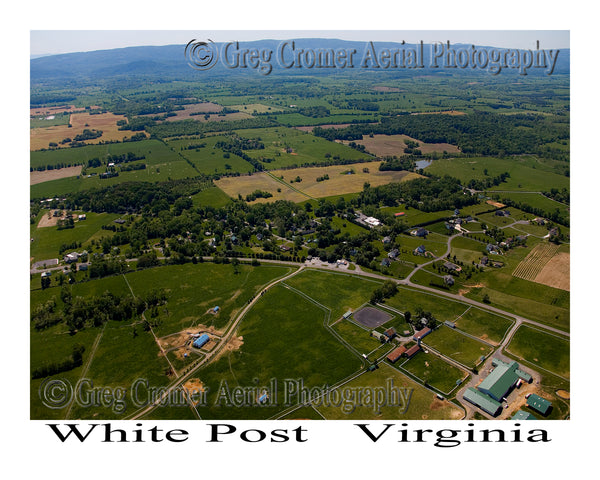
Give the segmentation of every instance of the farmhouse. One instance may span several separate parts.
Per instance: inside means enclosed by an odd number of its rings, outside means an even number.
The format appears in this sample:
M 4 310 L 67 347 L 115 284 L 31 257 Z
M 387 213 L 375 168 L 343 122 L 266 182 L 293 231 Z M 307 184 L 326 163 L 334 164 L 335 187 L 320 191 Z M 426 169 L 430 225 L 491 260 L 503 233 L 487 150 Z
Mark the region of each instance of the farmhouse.
M 500 403 L 470 386 L 463 395 L 463 398 L 473 404 L 480 408 L 484 411 L 493 416 L 495 416 L 501 411 L 502 407 Z
M 445 262 L 443 266 L 449 271 L 452 272 L 457 271 L 455 272 L 459 272 L 461 271 L 461 267 L 457 265 L 450 262 Z
M 424 245 L 420 245 L 415 251 L 415 253 L 420 254 L 425 254 L 426 250 L 426 247 Z
M 512 389 L 517 383 L 520 378 L 524 381 L 531 382 L 531 376 L 518 368 L 518 363 L 514 361 L 507 363 L 497 358 L 493 358 L 492 364 L 495 368 L 481 383 L 477 388 L 481 392 L 488 395 L 497 401 L 501 401 Z
M 445 285 L 450 286 L 454 285 L 455 282 L 453 277 L 451 275 L 447 275 L 443 277 L 444 283 Z
M 426 237 L 428 233 L 429 232 L 425 229 L 421 227 L 419 228 L 414 230 L 409 233 L 413 236 L 422 237 Z
M 382 240 L 382 243 L 385 244 L 389 244 L 391 242 L 391 238 L 389 236 L 385 236 Z
M 79 255 L 77 252 L 73 252 L 71 253 L 66 255 L 63 259 L 66 263 L 70 263 L 75 262 L 79 259 Z
M 398 359 L 402 357 L 402 356 L 407 350 L 405 346 L 400 346 L 395 349 L 387 356 L 387 360 L 391 362 L 391 363 L 395 363 Z
M 376 227 L 381 225 L 381 221 L 373 217 L 367 217 L 362 221 L 368 225 L 372 227 Z
M 399 250 L 396 248 L 392 250 L 388 253 L 388 258 L 393 259 L 395 259 L 399 254 Z
M 388 341 L 393 339 L 396 335 L 397 333 L 395 329 L 396 328 L 391 327 L 384 332 L 384 335 L 387 337 Z
M 391 264 L 391 260 L 388 258 L 384 258 L 381 263 L 381 265 L 385 267 L 389 267 Z
M 535 394 L 531 394 L 527 399 L 527 405 L 536 411 L 546 416 L 552 406 L 551 402 Z
M 427 327 L 414 334 L 413 338 L 414 340 L 420 343 L 421 340 L 426 336 L 432 332 L 431 328 L 427 328 Z

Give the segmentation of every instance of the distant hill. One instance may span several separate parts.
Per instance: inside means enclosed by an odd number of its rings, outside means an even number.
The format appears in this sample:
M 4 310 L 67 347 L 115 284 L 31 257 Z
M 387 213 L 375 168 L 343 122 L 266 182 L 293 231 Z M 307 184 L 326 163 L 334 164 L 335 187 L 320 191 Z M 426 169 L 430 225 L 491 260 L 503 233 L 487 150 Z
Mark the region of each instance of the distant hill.
M 209 70 L 201 71 L 191 68 L 185 55 L 185 45 L 145 46 L 45 56 L 30 59 L 30 76 L 32 84 L 69 80 L 83 81 L 108 79 L 125 76 L 139 76 L 165 79 L 187 79 L 250 74 L 260 76 L 259 72 L 251 68 L 228 68 L 223 62 L 223 43 L 217 44 L 220 57 L 214 67 Z M 240 42 L 240 49 L 256 49 L 274 52 L 269 61 L 262 64 L 271 64 L 272 70 L 271 75 L 309 75 L 350 74 L 364 72 L 366 68 L 361 68 L 360 64 L 370 46 L 365 42 L 310 38 L 294 40 L 297 49 L 316 51 L 330 49 L 337 51 L 355 49 L 353 68 L 284 68 L 278 61 L 278 51 L 283 41 L 279 40 L 264 40 L 249 42 Z M 369 70 L 400 77 L 422 74 L 449 75 L 475 74 L 492 75 L 482 68 L 429 68 L 430 62 L 431 45 L 424 45 L 422 65 L 426 68 L 413 69 L 401 68 L 374 68 L 374 62 L 368 59 Z M 570 49 L 560 50 L 553 74 L 569 74 Z M 373 42 L 374 52 L 380 52 L 384 49 L 416 49 L 416 45 L 404 45 L 392 42 Z M 294 58 L 289 44 L 284 51 L 285 61 L 291 63 Z M 543 69 L 530 68 L 527 72 L 531 75 L 546 75 Z M 506 68 L 498 75 L 518 75 L 518 70 Z M 456 44 L 451 46 L 455 49 L 465 48 L 470 46 Z M 479 50 L 491 51 L 494 47 L 475 47 Z M 231 54 L 231 60 L 235 59 L 235 55 Z

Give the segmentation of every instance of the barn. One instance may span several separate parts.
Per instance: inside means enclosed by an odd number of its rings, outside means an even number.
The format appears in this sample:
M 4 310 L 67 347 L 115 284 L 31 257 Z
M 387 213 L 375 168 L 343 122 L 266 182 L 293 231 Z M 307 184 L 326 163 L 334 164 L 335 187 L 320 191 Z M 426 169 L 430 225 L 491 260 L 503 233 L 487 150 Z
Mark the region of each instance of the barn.
M 408 358 L 412 358 L 415 354 L 421 350 L 421 349 L 420 345 L 415 345 L 405 351 L 405 353 Z
M 391 362 L 391 363 L 395 363 L 407 350 L 405 346 L 400 346 L 395 349 L 387 356 L 387 360 Z
M 531 381 L 531 375 L 521 371 L 517 362 L 513 361 L 509 363 L 503 361 L 497 358 L 493 358 L 492 364 L 495 368 L 481 383 L 477 388 L 480 391 L 488 395 L 497 401 L 501 401 L 504 396 L 510 392 L 520 378 L 527 382 Z
M 425 328 L 414 334 L 413 339 L 418 342 L 419 342 L 426 336 L 432 332 L 433 331 L 429 328 Z
M 543 415 L 547 415 L 552 405 L 551 402 L 535 394 L 531 394 L 527 399 L 527 405 L 536 411 Z
M 466 400 L 480 408 L 484 411 L 493 416 L 495 416 L 501 411 L 502 407 L 500 403 L 474 388 L 470 387 L 464 392 L 463 397 Z
M 196 348 L 200 348 L 206 344 L 210 339 L 210 337 L 206 334 L 202 334 L 202 335 L 194 340 L 193 345 Z

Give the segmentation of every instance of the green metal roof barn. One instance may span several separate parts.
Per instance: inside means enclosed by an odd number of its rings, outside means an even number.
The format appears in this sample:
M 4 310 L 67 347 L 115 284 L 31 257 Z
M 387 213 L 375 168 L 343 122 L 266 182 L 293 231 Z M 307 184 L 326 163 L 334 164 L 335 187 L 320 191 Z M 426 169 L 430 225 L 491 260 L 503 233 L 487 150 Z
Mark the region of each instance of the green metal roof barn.
M 472 403 L 491 415 L 495 417 L 502 408 L 501 404 L 483 393 L 472 387 L 469 387 L 463 395 L 464 399 Z
M 552 404 L 551 402 L 535 394 L 531 394 L 527 399 L 527 405 L 529 406 L 543 415 L 547 414 Z
M 519 370 L 519 364 L 514 361 L 507 363 L 494 357 L 492 364 L 496 366 L 493 371 L 485 378 L 477 388 L 480 391 L 488 395 L 497 401 L 501 401 L 506 394 L 517 382 L 521 378 L 527 382 L 531 380 L 531 376 Z

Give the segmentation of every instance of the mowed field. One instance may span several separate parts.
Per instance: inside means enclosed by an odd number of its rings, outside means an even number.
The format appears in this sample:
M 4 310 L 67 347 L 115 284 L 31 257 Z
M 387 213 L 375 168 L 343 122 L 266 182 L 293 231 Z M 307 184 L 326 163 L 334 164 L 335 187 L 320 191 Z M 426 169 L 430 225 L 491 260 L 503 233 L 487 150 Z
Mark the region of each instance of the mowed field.
M 459 153 L 460 151 L 457 146 L 446 143 L 440 143 L 432 144 L 422 142 L 406 135 L 386 135 L 378 134 L 371 137 L 364 134 L 362 139 L 355 142 L 365 146 L 366 150 L 378 156 L 399 156 L 404 154 L 404 150 L 406 146 L 405 140 L 417 142 L 419 150 L 424 154 L 436 152 L 441 153 L 445 151 L 449 153 Z
M 232 178 L 223 178 L 217 181 L 216 185 L 232 197 L 237 197 L 239 193 L 243 198 L 257 189 L 270 192 L 274 196 L 267 199 L 258 199 L 254 202 L 268 202 L 283 199 L 296 202 L 304 200 L 308 197 L 319 198 L 362 191 L 365 181 L 373 187 L 390 183 L 411 180 L 420 176 L 414 173 L 403 171 L 390 171 L 380 172 L 378 168 L 381 162 L 368 162 L 355 164 L 320 167 L 308 167 L 284 170 L 275 170 L 271 172 Z M 326 175 L 330 176 L 328 180 L 318 181 L 316 180 Z M 288 183 L 298 177 L 302 178 L 301 182 Z M 355 174 L 346 174 L 353 169 Z M 368 169 L 368 173 L 363 171 L 364 167 Z M 281 192 L 276 191 L 281 187 Z
M 30 150 L 39 150 L 43 148 L 48 148 L 50 141 L 59 144 L 63 139 L 68 138 L 72 139 L 77 135 L 82 133 L 84 129 L 90 129 L 101 130 L 103 133 L 101 137 L 85 141 L 85 143 L 94 144 L 104 141 L 122 141 L 124 137 L 129 137 L 132 133 L 129 131 L 122 131 L 118 130 L 117 121 L 122 120 L 126 120 L 126 116 L 106 113 L 91 115 L 88 113 L 72 113 L 70 119 L 71 128 L 66 125 L 61 125 L 44 128 L 32 128 L 30 134 Z

